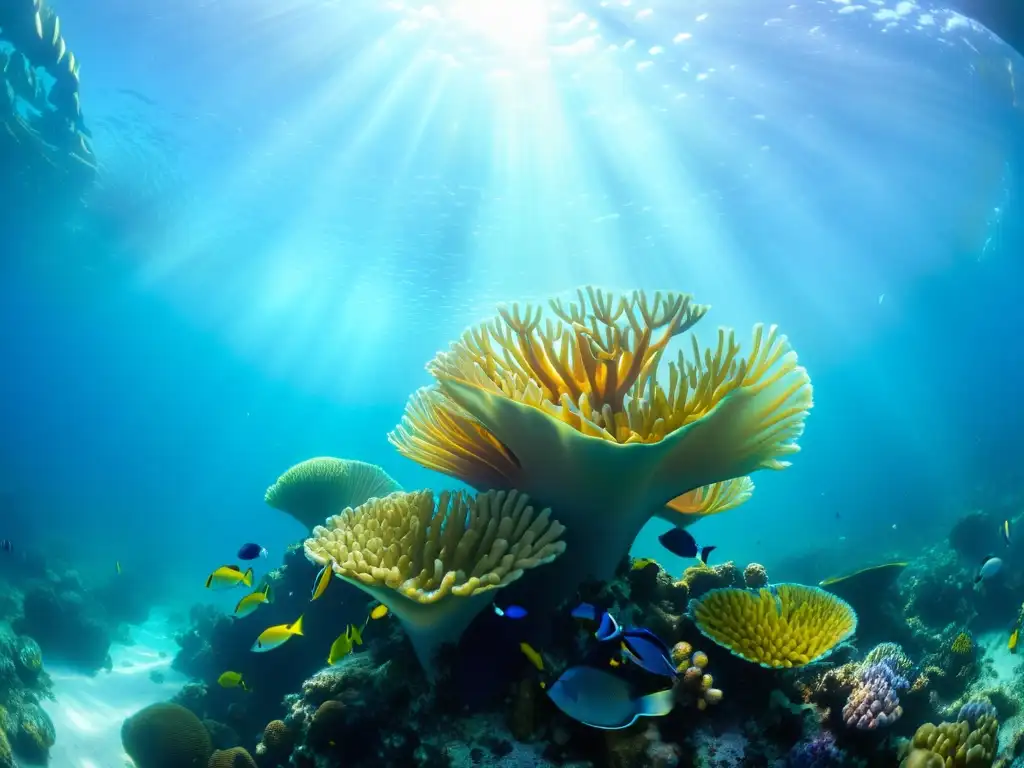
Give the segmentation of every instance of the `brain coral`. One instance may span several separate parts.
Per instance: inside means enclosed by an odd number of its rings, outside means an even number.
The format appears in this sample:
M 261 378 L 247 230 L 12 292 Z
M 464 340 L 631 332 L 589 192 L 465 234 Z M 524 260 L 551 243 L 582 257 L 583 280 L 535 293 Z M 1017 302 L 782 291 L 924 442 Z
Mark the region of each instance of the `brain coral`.
M 335 574 L 387 605 L 402 624 L 426 672 L 432 673 L 435 650 L 444 642 L 456 642 L 473 618 L 494 599 L 495 591 L 519 579 L 525 570 L 549 563 L 564 551 L 563 526 L 550 518 L 549 508 L 536 513 L 525 494 L 504 491 L 478 494 L 475 498 L 463 493 L 442 493 L 436 504 L 432 491 L 393 494 L 369 501 L 355 509 L 348 509 L 317 527 L 304 546 L 307 558 L 320 565 L 331 563 Z
M 383 497 L 402 488 L 378 466 L 360 461 L 318 456 L 290 467 L 265 493 L 265 502 L 272 507 L 285 512 L 310 529 L 323 523 L 327 518 L 340 512 L 347 507 L 356 507 L 373 497 Z
M 124 721 L 121 731 L 122 743 L 126 753 L 131 757 L 137 768 L 205 768 L 213 750 L 209 734 L 198 717 L 182 706 L 171 703 L 158 703 L 146 707 Z
M 209 759 L 208 768 L 257 768 L 257 764 L 247 750 L 241 747 L 235 747 L 227 750 L 218 750 L 213 753 Z
M 852 608 L 842 600 L 818 588 L 795 584 L 780 584 L 772 589 L 765 588 L 755 591 L 739 588 L 715 589 L 690 602 L 689 613 L 701 633 L 741 658 L 768 668 L 786 668 L 804 665 L 827 656 L 835 647 L 853 634 L 857 625 L 857 617 Z
M 668 366 L 667 384 L 656 378 L 671 341 L 691 330 L 709 310 L 684 293 L 635 291 L 619 294 L 588 287 L 579 290 L 575 301 L 500 307 L 495 318 L 471 329 L 426 366 L 437 384 L 412 394 L 403 421 L 389 437 L 401 453 L 427 467 L 457 477 L 476 489 L 517 489 L 555 510 L 567 527 L 567 551 L 546 575 L 546 596 L 552 603 L 571 596 L 583 578 L 609 579 L 645 523 L 655 514 L 667 515 L 666 504 L 696 489 L 745 476 L 759 469 L 786 468 L 813 402 L 810 381 L 785 337 L 774 328 L 755 327 L 748 357 L 742 357 L 733 331 L 719 330 L 716 344 L 704 349 L 694 337 Z M 742 500 L 744 484 L 738 484 L 732 501 Z

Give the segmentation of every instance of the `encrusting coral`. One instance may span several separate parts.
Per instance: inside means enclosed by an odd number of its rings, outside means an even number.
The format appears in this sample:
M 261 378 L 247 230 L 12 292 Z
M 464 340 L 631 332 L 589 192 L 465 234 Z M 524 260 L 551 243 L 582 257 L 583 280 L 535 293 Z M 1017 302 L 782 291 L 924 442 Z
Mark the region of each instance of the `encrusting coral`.
M 716 347 L 703 350 L 694 337 L 691 357 L 681 352 L 668 366 L 668 386 L 659 383 L 655 376 L 672 339 L 692 329 L 708 310 L 683 293 L 611 293 L 588 287 L 578 291 L 576 302 L 549 301 L 550 317 L 540 305 L 500 307 L 496 318 L 466 331 L 461 339 L 427 365 L 437 384 L 412 395 L 402 422 L 389 437 L 401 453 L 424 466 L 457 477 L 478 490 L 517 489 L 555 510 L 567 527 L 567 551 L 550 573 L 548 596 L 553 602 L 570 596 L 582 579 L 608 579 L 644 524 L 674 499 L 702 487 L 748 475 L 757 470 L 786 468 L 812 404 L 811 382 L 785 337 L 774 327 L 755 326 L 750 357 L 742 358 L 733 331 L 719 330 Z
M 444 642 L 456 642 L 470 622 L 495 596 L 495 590 L 518 580 L 526 570 L 551 562 L 566 549 L 560 538 L 565 528 L 551 517 L 549 508 L 536 513 L 525 494 L 501 491 L 482 493 L 474 498 L 464 493 L 442 493 L 437 501 L 430 490 L 410 493 L 395 493 L 346 510 L 317 527 L 304 546 L 307 558 L 321 566 L 331 562 L 334 573 L 384 603 L 401 622 L 426 672 L 432 675 L 435 650 Z
M 821 589 L 797 584 L 779 584 L 772 589 L 764 588 L 756 591 L 740 588 L 724 588 L 712 590 L 699 598 L 690 601 L 689 614 L 702 634 L 741 658 L 768 668 L 786 668 L 805 665 L 823 658 L 856 631 L 857 615 L 847 603 Z
M 303 461 L 289 468 L 265 493 L 265 501 L 269 506 L 287 513 L 310 530 L 347 507 L 356 507 L 371 498 L 382 497 L 403 489 L 379 466 L 360 461 L 326 457 L 318 457 Z

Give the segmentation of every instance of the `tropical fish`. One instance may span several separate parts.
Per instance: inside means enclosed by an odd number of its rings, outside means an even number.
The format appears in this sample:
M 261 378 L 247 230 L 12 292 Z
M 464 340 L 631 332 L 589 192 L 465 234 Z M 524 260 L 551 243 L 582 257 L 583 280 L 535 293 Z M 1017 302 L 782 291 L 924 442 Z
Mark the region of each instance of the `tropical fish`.
M 11 541 L 6 539 L 2 539 L 4 540 L 0 540 L 0 551 L 13 552 L 13 545 Z
M 234 613 L 236 617 L 241 618 L 251 614 L 262 604 L 268 602 L 270 585 L 266 584 L 262 591 L 256 591 L 245 596 L 240 600 L 236 606 Z
M 594 634 L 600 642 L 619 640 L 622 657 L 653 674 L 674 678 L 678 674 L 671 660 L 671 651 L 661 639 L 648 629 L 640 627 L 622 628 L 609 613 L 605 612 L 601 618 L 599 628 Z
M 251 567 L 243 573 L 237 565 L 226 565 L 217 569 L 210 575 L 206 581 L 206 587 L 213 589 L 227 589 L 235 587 L 240 584 L 248 587 L 252 585 L 253 573 Z
M 51 40 L 51 45 L 56 46 L 57 42 L 60 37 L 60 20 L 58 16 L 54 16 L 54 26 L 52 35 Z
M 571 611 L 571 616 L 579 620 L 594 622 L 599 622 L 605 613 L 592 604 L 588 603 L 581 603 Z
M 675 699 L 671 689 L 638 696 L 627 681 L 608 671 L 585 666 L 576 666 L 566 670 L 548 690 L 548 696 L 564 714 L 586 725 L 596 728 L 612 730 L 625 728 L 635 723 L 638 718 L 663 716 L 672 711 Z
M 122 569 L 121 565 L 119 561 L 115 561 L 115 569 L 117 574 L 119 575 L 122 573 Z
M 717 546 L 699 547 L 695 539 L 686 529 L 674 528 L 658 537 L 659 542 L 670 552 L 684 558 L 692 558 L 696 557 L 706 566 L 709 555 Z
M 362 640 L 360 631 L 353 625 L 349 625 L 343 633 L 335 640 L 330 649 L 327 663 L 332 666 L 338 663 L 350 653 L 356 645 L 362 645 Z
M 314 581 L 311 600 L 316 600 L 322 596 L 328 587 L 333 576 L 333 567 L 334 561 L 330 560 L 318 573 Z
M 57 58 L 56 63 L 59 64 L 67 51 L 66 43 L 62 37 L 57 41 L 56 47 L 57 51 Z
M 646 568 L 651 565 L 658 565 L 655 560 L 648 558 L 634 558 L 631 563 L 631 570 L 641 570 Z
M 252 560 L 262 557 L 266 558 L 269 555 L 266 549 L 255 543 L 247 543 L 242 545 L 237 554 L 238 558 L 245 561 Z
M 1008 519 L 1003 522 L 1002 528 L 1002 534 L 1005 543 L 1008 548 L 1011 543 L 1011 524 Z
M 220 686 L 226 688 L 234 688 L 238 687 L 245 691 L 249 691 L 241 673 L 230 671 L 226 671 L 219 676 L 217 681 Z
M 302 636 L 302 615 L 294 623 L 277 625 L 268 628 L 259 635 L 251 649 L 254 652 L 265 652 L 276 648 L 282 645 L 295 635 Z
M 388 614 L 389 608 L 384 604 L 380 604 L 370 611 L 369 618 L 375 620 L 380 619 L 384 617 Z
M 988 555 L 982 562 L 975 578 L 975 584 L 991 579 L 1000 572 L 1003 564 L 1001 559 L 993 555 Z
M 42 20 L 38 9 L 35 13 L 34 23 L 35 21 L 35 30 L 40 40 L 43 39 L 43 29 Z
M 534 667 L 539 671 L 544 671 L 544 663 L 543 658 L 529 643 L 521 642 L 519 646 L 522 652 Z
M 1008 640 L 1007 646 L 1009 651 L 1014 654 L 1016 654 L 1018 650 L 1018 645 L 1020 629 L 1018 628 L 1014 628 Z
M 503 609 L 494 604 L 493 609 L 496 615 L 512 619 L 521 619 L 527 616 L 528 614 L 527 610 L 521 606 L 515 605 L 510 605 Z

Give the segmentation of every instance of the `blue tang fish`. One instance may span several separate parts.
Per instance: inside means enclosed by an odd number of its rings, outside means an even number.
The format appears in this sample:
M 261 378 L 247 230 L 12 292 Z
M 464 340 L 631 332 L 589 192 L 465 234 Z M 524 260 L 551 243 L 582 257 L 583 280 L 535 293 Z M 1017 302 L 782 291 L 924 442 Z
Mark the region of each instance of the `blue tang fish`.
M 548 690 L 548 696 L 563 713 L 577 721 L 595 728 L 611 730 L 627 728 L 641 717 L 657 717 L 666 715 L 673 709 L 675 698 L 671 689 L 637 697 L 628 682 L 609 672 L 586 666 L 576 666 L 566 670 Z
M 494 604 L 493 609 L 496 615 L 511 619 L 520 619 L 525 618 L 528 614 L 527 610 L 521 606 L 515 605 L 510 605 L 503 609 Z
M 680 557 L 687 558 L 698 558 L 705 566 L 711 552 L 717 547 L 715 546 L 699 547 L 695 539 L 686 529 L 674 528 L 658 537 L 659 542 L 670 552 Z
M 572 614 L 575 618 L 600 622 L 594 636 L 601 642 L 619 641 L 623 658 L 653 674 L 675 678 L 678 673 L 671 661 L 671 651 L 659 637 L 648 629 L 639 627 L 622 628 L 608 612 L 600 612 L 592 605 L 585 603 L 573 610 Z
M 267 557 L 268 553 L 266 549 L 255 543 L 250 542 L 242 545 L 236 556 L 241 560 L 253 560 L 262 557 Z

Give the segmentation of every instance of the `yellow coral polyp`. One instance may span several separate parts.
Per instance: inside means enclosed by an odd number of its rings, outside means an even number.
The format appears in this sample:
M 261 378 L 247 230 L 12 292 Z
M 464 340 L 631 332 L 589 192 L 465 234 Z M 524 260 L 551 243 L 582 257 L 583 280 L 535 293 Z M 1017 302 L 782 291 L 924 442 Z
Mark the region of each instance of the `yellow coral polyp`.
M 551 517 L 550 508 L 536 512 L 524 493 L 497 491 L 471 496 L 464 493 L 442 493 L 436 502 L 431 490 L 411 493 L 397 492 L 345 510 L 315 528 L 303 546 L 308 559 L 319 565 L 331 564 L 334 573 L 386 605 L 402 624 L 426 672 L 432 673 L 435 650 L 444 642 L 455 642 L 472 620 L 494 597 L 494 591 L 519 579 L 525 571 L 551 562 L 564 551 L 563 526 Z
M 802 666 L 827 656 L 835 647 L 853 634 L 857 625 L 857 615 L 846 602 L 818 588 L 795 584 L 779 584 L 773 590 L 766 588 L 756 591 L 734 588 L 715 589 L 690 602 L 689 613 L 702 634 L 739 657 L 767 668 L 786 668 Z
M 453 475 L 478 490 L 517 488 L 556 512 L 567 527 L 567 551 L 552 568 L 550 598 L 566 598 L 584 578 L 608 579 L 644 524 L 657 513 L 682 526 L 701 515 L 733 508 L 749 496 L 750 480 L 736 480 L 760 469 L 786 468 L 813 402 L 810 381 L 785 337 L 774 327 L 756 326 L 745 358 L 733 331 L 719 330 L 716 344 L 704 349 L 694 336 L 672 362 L 662 365 L 672 339 L 690 331 L 709 309 L 682 293 L 613 293 L 586 286 L 573 301 L 500 308 L 495 318 L 471 329 L 427 365 L 436 385 L 413 394 L 400 425 L 388 437 L 402 454 L 431 469 Z M 656 379 L 659 368 L 668 370 L 665 383 Z M 679 510 L 665 508 L 674 499 Z

